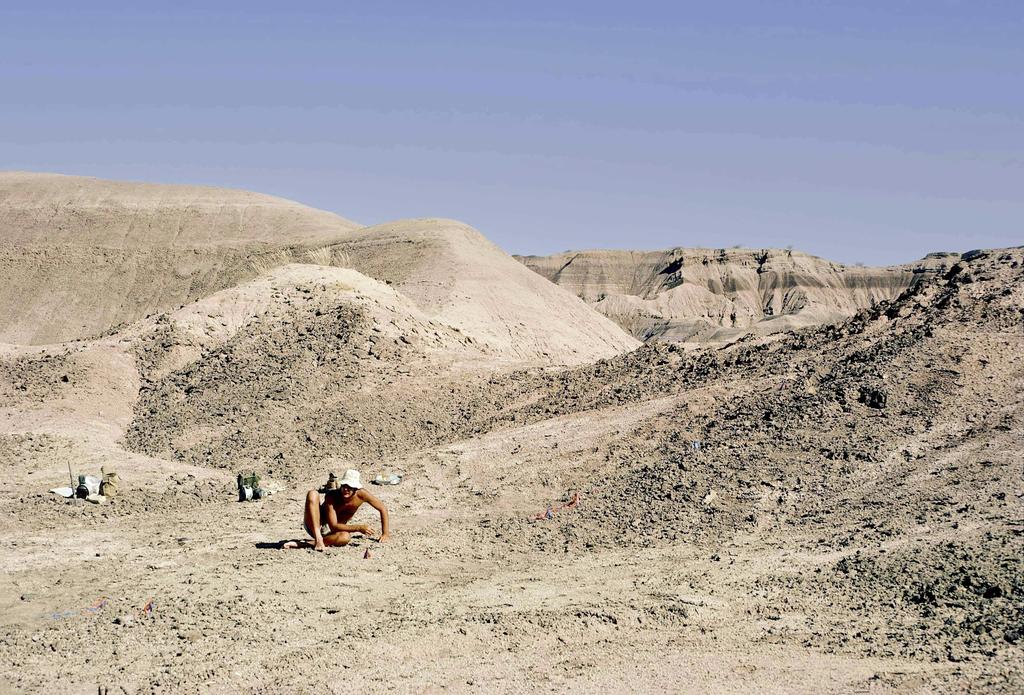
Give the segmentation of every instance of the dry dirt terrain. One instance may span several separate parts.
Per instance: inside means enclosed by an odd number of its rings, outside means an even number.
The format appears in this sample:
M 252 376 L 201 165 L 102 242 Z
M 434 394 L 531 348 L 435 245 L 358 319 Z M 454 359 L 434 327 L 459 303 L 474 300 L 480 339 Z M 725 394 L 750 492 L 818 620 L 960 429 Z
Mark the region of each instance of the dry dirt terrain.
M 61 275 L 11 252 L 10 267 L 35 279 L 23 297 L 5 288 L 1 329 L 8 342 L 0 345 L 0 692 L 138 693 L 509 692 L 1021 692 L 1024 682 L 1024 248 L 944 255 L 942 264 L 839 321 L 703 344 L 640 342 L 577 297 L 516 262 L 467 226 L 447 220 L 410 220 L 367 228 L 342 223 L 333 231 L 302 225 L 293 239 L 284 223 L 269 239 L 261 226 L 206 240 L 200 218 L 188 243 L 199 257 L 244 259 L 204 284 L 174 273 L 137 277 L 149 298 L 124 296 L 126 285 L 90 277 L 91 261 L 78 268 L 88 301 L 54 304 L 38 332 L 39 312 L 16 312 L 18 305 L 42 307 Z M 300 537 L 305 492 L 347 468 L 404 476 L 399 486 L 369 487 L 392 511 L 393 538 L 384 545 L 366 537 L 325 552 L 278 549 L 281 541 Z M 115 248 L 132 265 L 172 248 L 181 189 L 154 186 L 143 191 L 164 203 L 142 237 L 109 235 L 92 223 L 52 236 L 54 247 Z M 46 228 L 24 224 L 27 199 L 40 209 L 71 194 L 51 180 L 36 191 L 22 174 L 18 197 L 0 198 L 0 231 L 11 246 L 48 247 Z M 69 466 L 74 473 L 118 472 L 120 494 L 101 505 L 58 497 L 47 490 L 67 483 Z M 256 470 L 278 491 L 262 501 L 237 503 L 235 473 Z M 136 184 L 93 183 L 109 208 L 143 207 Z M 223 208 L 211 202 L 194 214 L 220 220 Z M 374 511 L 363 508 L 355 519 L 378 527 Z

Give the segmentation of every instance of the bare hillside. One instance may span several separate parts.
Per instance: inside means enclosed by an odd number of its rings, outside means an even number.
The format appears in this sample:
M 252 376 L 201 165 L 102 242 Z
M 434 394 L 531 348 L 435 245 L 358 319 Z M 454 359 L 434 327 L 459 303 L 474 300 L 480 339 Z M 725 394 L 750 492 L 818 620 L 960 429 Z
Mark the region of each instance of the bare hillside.
M 516 359 L 538 359 L 563 363 L 582 363 L 635 348 L 638 343 L 575 296 L 532 273 L 470 226 L 449 219 L 417 219 L 385 224 L 361 230 L 359 234 L 330 247 L 341 256 L 341 264 L 348 263 L 365 274 L 389 282 L 431 316 L 460 329 L 495 352 Z
M 432 317 L 461 330 L 494 353 L 513 360 L 536 359 L 554 363 L 575 363 L 610 356 L 637 345 L 622 330 L 572 295 L 529 272 L 469 226 L 449 220 L 407 220 L 365 229 L 338 216 L 282 199 L 249 192 L 200 187 L 126 183 L 47 174 L 0 173 L 0 342 L 42 344 L 96 336 L 155 313 L 171 311 L 290 263 L 355 267 L 371 277 L 389 281 Z
M 845 266 L 796 251 L 736 249 L 675 249 L 664 251 L 583 251 L 544 256 L 521 256 L 519 260 L 538 273 L 574 293 L 642 340 L 654 339 L 723 342 L 752 331 L 762 334 L 838 321 L 863 308 L 894 297 L 920 280 L 921 274 L 945 266 L 951 255 L 936 254 L 917 264 L 891 268 L 869 268 Z
M 201 186 L 124 182 L 46 173 L 0 172 L 0 225 L 4 243 L 15 245 L 49 244 L 124 249 L 153 247 L 189 249 L 263 243 L 276 244 L 319 244 L 336 239 L 361 226 L 336 215 L 284 199 L 246 191 Z
M 88 337 L 155 312 L 169 310 L 254 276 L 259 269 L 308 258 L 319 246 L 351 234 L 359 225 L 334 215 L 274 197 L 241 191 L 201 187 L 128 183 L 48 174 L 0 173 L 0 330 L 0 342 L 39 344 Z

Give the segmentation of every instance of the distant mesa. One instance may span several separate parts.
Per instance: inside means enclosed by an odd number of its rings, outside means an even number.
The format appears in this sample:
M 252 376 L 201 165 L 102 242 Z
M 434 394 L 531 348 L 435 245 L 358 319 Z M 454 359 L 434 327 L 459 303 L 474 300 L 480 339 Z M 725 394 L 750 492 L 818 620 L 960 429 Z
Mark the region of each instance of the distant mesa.
M 726 342 L 749 332 L 763 334 L 838 321 L 853 315 L 857 310 L 895 297 L 921 280 L 921 275 L 945 267 L 961 257 L 957 254 L 932 254 L 915 264 L 885 268 L 850 267 L 796 251 L 775 249 L 714 249 L 676 248 L 660 251 L 597 250 L 569 252 L 547 256 L 516 256 L 522 263 L 539 274 L 582 298 L 640 340 Z

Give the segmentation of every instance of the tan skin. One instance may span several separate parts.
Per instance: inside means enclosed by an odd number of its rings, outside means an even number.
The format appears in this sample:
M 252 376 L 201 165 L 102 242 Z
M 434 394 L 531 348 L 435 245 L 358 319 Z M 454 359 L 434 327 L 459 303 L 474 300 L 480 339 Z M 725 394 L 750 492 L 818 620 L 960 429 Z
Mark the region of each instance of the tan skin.
M 365 489 L 354 489 L 346 486 L 342 486 L 336 490 L 327 491 L 321 505 L 319 493 L 315 490 L 310 490 L 307 494 L 304 511 L 304 520 L 307 530 L 311 532 L 312 540 L 303 539 L 284 543 L 283 548 L 311 548 L 321 552 L 327 547 L 337 547 L 347 545 L 351 539 L 351 534 L 357 533 L 370 538 L 374 535 L 373 529 L 365 524 L 352 524 L 348 523 L 364 501 L 379 512 L 381 521 L 381 534 L 377 542 L 386 542 L 390 539 L 388 511 L 381 501 Z M 324 523 L 331 531 L 325 535 L 321 535 L 321 527 Z

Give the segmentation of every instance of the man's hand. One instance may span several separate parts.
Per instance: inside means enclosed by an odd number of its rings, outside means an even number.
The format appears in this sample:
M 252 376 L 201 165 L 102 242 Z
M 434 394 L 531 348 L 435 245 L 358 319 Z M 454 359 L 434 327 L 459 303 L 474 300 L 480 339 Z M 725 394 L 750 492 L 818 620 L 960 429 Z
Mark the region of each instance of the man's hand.
M 355 526 L 354 533 L 359 533 L 365 536 L 369 537 L 373 535 L 373 530 L 368 526 L 364 524 L 360 524 Z
M 325 552 L 325 545 L 321 536 L 315 539 L 314 551 Z
M 390 535 L 386 533 L 382 534 L 378 540 L 379 543 L 383 543 L 389 541 L 390 539 Z

